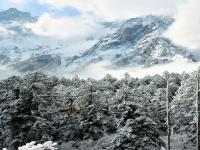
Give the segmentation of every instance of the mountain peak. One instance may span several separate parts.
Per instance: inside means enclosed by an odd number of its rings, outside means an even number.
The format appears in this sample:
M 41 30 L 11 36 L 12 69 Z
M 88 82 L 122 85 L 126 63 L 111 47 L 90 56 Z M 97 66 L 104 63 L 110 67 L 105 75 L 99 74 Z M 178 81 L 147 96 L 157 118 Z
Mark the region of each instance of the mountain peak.
M 165 31 L 166 27 L 168 27 L 174 20 L 174 19 L 168 16 L 158 16 L 148 15 L 146 16 L 139 17 L 128 19 L 130 20 L 125 21 L 125 22 L 122 26 L 126 27 L 124 28 L 131 26 L 131 27 L 133 26 L 140 25 L 145 26 L 149 25 L 152 26 L 156 26 L 160 28 L 160 29 L 164 29 Z
M 30 13 L 26 12 L 19 11 L 17 8 L 10 8 L 6 10 L 0 12 L 0 21 L 28 21 L 33 20 L 33 18 Z
M 11 12 L 21 12 L 16 8 L 10 8 L 4 11 Z

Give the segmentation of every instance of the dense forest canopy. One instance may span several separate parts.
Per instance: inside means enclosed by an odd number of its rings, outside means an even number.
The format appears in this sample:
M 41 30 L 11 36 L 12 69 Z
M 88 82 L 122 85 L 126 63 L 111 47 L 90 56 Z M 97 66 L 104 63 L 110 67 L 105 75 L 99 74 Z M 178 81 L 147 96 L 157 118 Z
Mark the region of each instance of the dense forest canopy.
M 32 141 L 43 143 L 50 140 L 58 143 L 59 149 L 86 150 L 122 150 L 126 149 L 135 150 L 159 150 L 166 145 L 167 128 L 166 119 L 166 73 L 162 75 L 147 76 L 141 79 L 133 78 L 127 73 L 119 80 L 107 74 L 102 80 L 88 79 L 81 79 L 77 76 L 72 79 L 68 79 L 64 78 L 60 79 L 54 76 L 50 77 L 42 73 L 35 72 L 22 77 L 14 76 L 0 82 L 0 148 L 6 147 L 10 150 L 15 150 L 20 146 L 24 145 Z M 170 106 L 171 144 L 172 148 L 177 150 L 188 149 L 195 150 L 196 140 L 196 81 L 195 73 L 188 74 L 186 73 L 181 74 L 169 73 L 169 87 L 168 91 Z

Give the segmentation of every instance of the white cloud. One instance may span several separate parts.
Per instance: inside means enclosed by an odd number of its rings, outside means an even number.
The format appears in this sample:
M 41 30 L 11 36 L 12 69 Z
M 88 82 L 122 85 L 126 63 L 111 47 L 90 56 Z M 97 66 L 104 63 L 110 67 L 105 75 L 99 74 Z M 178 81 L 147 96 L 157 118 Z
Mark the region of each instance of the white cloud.
M 7 0 L 8 3 L 13 4 L 20 5 L 21 4 L 25 4 L 29 2 L 31 0 Z
M 4 35 L 2 36 L 6 35 L 15 34 L 15 32 L 14 31 L 10 31 L 7 29 L 1 26 L 0 27 L 0 36 Z
M 55 17 L 47 13 L 44 13 L 43 15 L 39 17 L 38 21 L 35 23 L 31 23 L 25 24 L 25 27 L 31 29 L 34 33 L 45 36 L 50 36 L 58 38 L 71 39 L 73 39 L 84 38 L 97 33 L 101 29 L 101 25 L 98 22 L 93 16 L 85 15 L 78 16 L 72 17 L 68 16 L 62 17 Z
M 174 13 L 176 9 L 176 5 L 180 0 L 122 0 L 73 0 L 37 0 L 42 4 L 47 4 L 53 7 L 60 8 L 69 7 L 67 6 L 73 7 L 83 12 L 92 12 L 97 15 L 108 19 L 115 19 L 128 18 L 142 15 L 151 14 L 172 14 Z
M 8 32 L 7 29 L 4 28 L 0 26 L 0 34 L 2 34 L 3 32 L 3 34 Z
M 2 80 L 15 75 L 22 75 L 20 73 L 11 69 L 10 69 L 4 65 L 5 66 L 1 65 L 0 66 L 0 80 Z
M 171 39 L 173 42 L 178 44 L 195 50 L 196 49 L 200 49 L 200 8 L 199 10 L 200 4 L 200 0 L 188 0 L 187 2 L 183 4 L 179 7 L 178 12 L 175 16 L 175 22 L 169 29 L 166 34 L 167 37 L 171 38 Z
M 122 78 L 127 71 L 132 77 L 135 77 L 142 78 L 148 75 L 153 75 L 158 74 L 162 75 L 165 71 L 167 71 L 171 73 L 181 73 L 185 72 L 190 73 L 196 70 L 197 70 L 200 65 L 200 63 L 188 62 L 187 59 L 182 59 L 180 58 L 173 62 L 168 64 L 156 65 L 148 68 L 134 67 L 124 67 L 120 69 L 113 69 L 106 67 L 110 65 L 110 62 L 108 61 L 104 61 L 94 64 L 92 64 L 85 69 L 84 71 L 79 73 L 78 75 L 82 78 L 86 78 L 91 77 L 96 79 L 100 79 L 104 77 L 106 74 L 110 74 L 115 77 L 120 78 Z

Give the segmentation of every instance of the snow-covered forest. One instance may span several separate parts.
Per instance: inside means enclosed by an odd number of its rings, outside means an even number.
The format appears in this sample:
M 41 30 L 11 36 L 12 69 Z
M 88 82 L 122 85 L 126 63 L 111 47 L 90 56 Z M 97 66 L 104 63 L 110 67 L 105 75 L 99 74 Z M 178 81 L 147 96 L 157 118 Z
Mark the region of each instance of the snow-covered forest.
M 147 76 L 141 79 L 133 78 L 126 72 L 123 79 L 117 79 L 108 74 L 102 80 L 88 79 L 81 79 L 77 76 L 72 79 L 68 79 L 64 78 L 60 79 L 54 76 L 51 77 L 41 73 L 35 73 L 29 74 L 23 77 L 14 76 L 0 82 L 0 149 L 5 148 L 9 150 L 14 150 L 33 141 L 40 143 L 44 143 L 47 141 L 52 141 L 57 143 L 56 147 L 60 150 L 159 150 L 167 147 L 167 124 L 171 132 L 171 149 L 178 150 L 192 150 L 196 149 L 196 90 L 197 85 L 196 72 L 190 74 L 186 73 L 180 74 L 171 73 L 166 76 L 167 73 L 161 75 Z M 169 116 L 169 121 L 167 122 L 167 111 Z M 168 103 L 166 101 L 167 94 Z

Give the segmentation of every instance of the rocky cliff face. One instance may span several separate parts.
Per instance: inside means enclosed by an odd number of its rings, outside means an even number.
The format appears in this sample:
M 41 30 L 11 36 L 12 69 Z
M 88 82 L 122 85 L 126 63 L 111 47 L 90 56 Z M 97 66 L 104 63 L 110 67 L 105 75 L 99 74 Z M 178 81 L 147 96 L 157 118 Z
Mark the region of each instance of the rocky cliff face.
M 143 66 L 147 67 L 158 64 L 162 64 L 172 62 L 180 57 L 185 58 L 191 61 L 195 61 L 195 57 L 191 54 L 185 49 L 181 47 L 175 45 L 168 39 L 162 36 L 162 35 L 172 23 L 173 19 L 169 17 L 146 16 L 144 17 L 130 19 L 121 24 L 115 32 L 102 38 L 101 40 L 88 50 L 81 55 L 67 59 L 67 66 L 76 66 L 74 70 L 78 71 L 87 66 L 91 64 L 100 62 L 104 61 L 108 61 L 110 62 L 107 67 L 115 68 L 124 67 L 134 67 Z
M 56 68 L 60 67 L 61 63 L 61 59 L 60 56 L 45 55 L 41 55 L 41 56 L 34 57 L 21 62 L 17 63 L 13 65 L 10 66 L 14 69 L 20 70 L 18 71 L 22 72 L 26 72 L 39 71 L 43 71 L 50 72 L 54 70 L 56 70 Z

